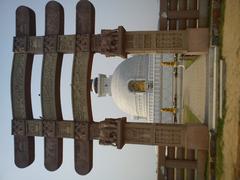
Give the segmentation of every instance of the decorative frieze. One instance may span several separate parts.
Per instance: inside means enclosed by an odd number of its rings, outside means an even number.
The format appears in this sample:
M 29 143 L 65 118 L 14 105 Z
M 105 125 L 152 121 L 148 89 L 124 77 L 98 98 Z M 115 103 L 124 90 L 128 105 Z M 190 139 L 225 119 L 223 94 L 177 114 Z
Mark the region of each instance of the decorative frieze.
M 60 121 L 60 123 L 56 123 L 56 136 L 58 137 L 62 137 L 73 138 L 74 136 L 74 130 L 73 132 L 74 127 L 74 123 L 73 123 L 70 121 Z
M 167 127 L 160 127 L 156 128 L 156 142 L 154 143 L 161 145 L 167 145 L 171 144 L 173 146 L 181 146 L 183 145 L 183 141 L 185 137 L 184 128 L 175 128 L 174 126 L 172 126 Z
M 98 140 L 101 145 L 110 145 L 117 146 L 120 150 L 125 144 L 135 144 L 156 145 L 163 146 L 184 147 L 189 145 L 191 147 L 203 149 L 207 148 L 208 141 L 203 141 L 201 137 L 207 138 L 208 134 L 207 127 L 204 125 L 176 125 L 170 124 L 134 123 L 132 122 L 128 123 L 125 118 L 119 118 L 115 119 L 111 118 L 100 122 L 96 122 L 92 123 L 87 121 L 64 121 L 42 120 L 13 120 L 12 125 L 12 131 L 13 135 L 24 136 L 38 136 L 64 138 L 73 138 L 79 141 Z M 191 136 L 195 138 L 195 142 L 192 138 L 191 140 L 187 139 L 187 136 Z M 201 131 L 203 133 L 201 136 Z
M 58 51 L 64 53 L 73 53 L 75 48 L 75 42 L 76 40 L 75 35 L 59 35 L 58 38 Z
M 102 54 L 106 55 L 106 57 L 116 56 L 120 56 L 121 57 L 126 58 L 127 53 L 126 55 L 124 44 L 125 30 L 122 26 L 119 26 L 118 29 L 108 30 L 102 30 L 100 35 L 96 35 L 92 37 L 93 45 L 92 49 L 94 52 L 98 52 Z
M 77 140 L 85 140 L 85 141 L 89 140 L 89 123 L 84 121 L 77 121 L 74 123 L 75 125 L 74 133 L 75 132 L 74 138 Z
M 26 127 L 26 134 L 29 136 L 43 136 L 43 125 L 42 121 L 29 120 L 28 122 L 27 120 Z M 14 120 L 13 122 L 15 122 Z
M 44 53 L 55 53 L 57 52 L 58 36 L 56 35 L 46 35 L 44 38 Z
M 30 53 L 37 54 L 39 54 L 43 52 L 43 50 L 44 38 L 42 37 L 34 36 L 30 36 L 26 39 L 28 39 L 27 43 L 28 43 L 27 51 Z
M 52 138 L 56 137 L 56 125 L 55 121 L 52 120 L 48 121 L 43 120 L 43 135 L 46 137 L 52 137 Z
M 17 53 L 23 53 L 27 51 L 27 45 L 28 47 L 27 40 L 27 36 L 20 36 L 18 37 L 14 37 L 13 47 L 13 51 Z
M 81 52 L 79 51 L 85 52 L 89 52 L 90 50 L 90 41 L 91 43 L 90 35 L 81 35 L 77 34 L 76 37 L 76 52 Z
M 186 31 L 139 31 L 136 31 L 132 32 L 126 32 L 125 41 L 125 47 L 126 53 L 132 54 L 141 53 L 153 53 L 174 52 L 183 52 L 187 51 L 187 40 Z
M 128 55 L 126 54 L 151 53 L 204 53 L 208 47 L 208 33 L 208 28 L 190 29 L 179 31 L 171 30 L 173 31 L 128 31 L 126 32 L 124 28 L 120 26 L 118 29 L 110 30 L 102 30 L 101 34 L 89 35 L 91 34 L 63 35 L 53 35 L 42 37 L 44 36 L 26 36 L 14 37 L 14 41 L 13 50 L 16 53 L 26 53 L 41 54 L 45 52 L 72 53 L 81 51 L 86 52 L 100 53 L 105 55 L 108 57 L 115 56 L 119 56 L 124 58 Z M 194 44 L 200 42 L 199 46 Z M 192 43 L 195 49 L 191 48 Z M 193 43 L 191 40 L 191 39 L 195 41 Z
M 12 134 L 15 135 L 22 136 L 26 136 L 26 134 L 25 121 L 23 120 L 14 120 L 16 121 L 12 121 Z

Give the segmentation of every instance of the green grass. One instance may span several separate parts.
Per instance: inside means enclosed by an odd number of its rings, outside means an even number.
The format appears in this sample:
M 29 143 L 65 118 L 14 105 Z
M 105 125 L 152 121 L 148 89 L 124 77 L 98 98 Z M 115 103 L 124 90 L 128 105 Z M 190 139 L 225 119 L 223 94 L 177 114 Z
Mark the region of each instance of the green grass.
M 188 68 L 196 61 L 194 60 L 184 60 L 184 64 L 186 70 Z
M 223 118 L 218 120 L 217 132 L 216 149 L 216 170 L 215 168 L 216 172 L 216 179 L 221 179 L 221 177 L 223 173 L 223 160 L 224 156 L 223 155 L 223 150 L 222 152 L 224 144 L 223 139 L 223 132 L 224 124 L 224 120 Z
M 226 113 L 226 98 L 225 99 L 224 97 L 226 97 L 226 92 L 224 90 L 223 98 L 223 113 L 223 117 L 218 119 L 217 124 L 216 135 L 216 165 L 215 169 L 216 175 L 216 179 L 221 179 L 222 176 L 224 171 L 223 166 L 223 161 L 224 157 L 223 152 L 224 143 L 223 139 L 224 121 Z
M 209 174 L 210 170 L 209 163 L 209 156 L 207 156 L 207 158 L 205 166 L 205 180 L 209 180 Z
M 223 117 L 218 119 L 216 133 L 217 131 L 216 148 L 216 165 L 215 169 L 216 173 L 216 179 L 221 179 L 222 176 L 224 171 L 223 166 L 223 161 L 224 157 L 223 152 L 223 145 L 224 147 L 223 136 L 224 122 L 226 111 L 225 107 L 226 101 L 226 100 L 227 99 L 223 98 Z M 219 45 L 220 57 L 223 58 L 222 52 L 223 42 L 223 30 L 224 24 L 225 6 L 225 0 L 222 0 L 221 5 L 221 21 L 220 26 Z M 224 91 L 224 93 L 223 97 L 226 97 Z
M 184 119 L 184 123 L 202 123 L 200 121 L 196 116 L 190 109 L 186 104 L 184 107 L 184 114 L 183 112 Z
M 223 31 L 224 27 L 223 29 L 225 17 L 225 4 L 226 4 L 225 0 L 222 0 L 221 5 L 221 12 L 220 10 L 221 17 L 220 15 L 221 19 L 220 17 L 221 21 L 220 26 L 220 30 L 219 34 L 220 32 L 219 39 L 219 46 L 220 56 L 222 59 L 222 53 L 223 39 L 223 33 L 224 29 Z

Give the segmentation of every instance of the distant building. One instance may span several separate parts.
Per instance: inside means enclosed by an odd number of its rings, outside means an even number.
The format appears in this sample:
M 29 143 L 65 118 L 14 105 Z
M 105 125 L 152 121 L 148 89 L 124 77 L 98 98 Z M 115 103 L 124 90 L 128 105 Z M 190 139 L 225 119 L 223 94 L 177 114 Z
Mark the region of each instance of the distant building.
M 134 56 L 125 60 L 117 67 L 112 75 L 108 76 L 101 74 L 96 78 L 92 82 L 92 88 L 95 93 L 100 97 L 107 96 L 112 96 L 113 100 L 119 109 L 126 113 L 133 116 L 134 120 L 135 119 L 152 122 L 160 122 L 162 118 L 160 110 L 162 107 L 162 101 L 161 97 L 162 93 L 162 76 L 161 72 L 162 70 L 161 63 L 162 59 L 156 55 L 141 55 L 137 56 Z M 166 122 L 166 120 L 162 122 Z M 169 123 L 169 117 L 168 120 Z

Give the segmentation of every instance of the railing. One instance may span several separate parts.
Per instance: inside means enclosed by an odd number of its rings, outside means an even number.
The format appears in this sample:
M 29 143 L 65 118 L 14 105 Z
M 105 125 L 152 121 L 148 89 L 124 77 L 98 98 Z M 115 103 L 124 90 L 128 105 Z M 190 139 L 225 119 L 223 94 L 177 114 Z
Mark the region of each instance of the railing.
M 200 180 L 204 179 L 205 164 L 207 156 L 207 151 L 198 151 L 191 149 L 178 148 L 170 147 L 158 147 L 158 180 L 165 179 L 163 180 L 170 179 L 185 179 L 183 178 L 191 179 L 195 179 L 195 177 Z M 187 28 L 195 28 L 208 27 L 208 8 L 209 0 L 160 0 L 159 27 L 159 31 L 174 30 L 183 30 Z M 175 91 L 175 96 L 177 97 L 178 90 L 179 82 L 176 82 L 174 87 Z M 189 166 L 193 162 L 196 164 Z M 178 101 L 174 103 L 179 104 Z
M 189 28 L 207 27 L 208 25 L 208 9 L 209 1 L 207 0 L 160 0 L 160 8 L 159 29 L 162 30 L 177 30 Z

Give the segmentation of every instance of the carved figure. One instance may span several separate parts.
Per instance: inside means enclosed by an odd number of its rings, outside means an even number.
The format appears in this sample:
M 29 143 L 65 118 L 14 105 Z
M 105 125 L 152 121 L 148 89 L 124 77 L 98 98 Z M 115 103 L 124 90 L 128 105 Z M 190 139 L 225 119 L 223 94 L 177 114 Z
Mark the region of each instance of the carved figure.
M 100 123 L 99 127 L 100 131 L 99 136 L 99 143 L 103 145 L 111 145 L 116 146 L 117 136 L 117 124 L 115 120 L 113 119 L 108 119 Z
M 111 55 L 111 53 L 116 52 L 118 48 L 117 49 L 118 35 L 118 31 L 116 30 L 104 30 L 106 31 L 102 31 L 101 38 L 101 51 L 107 54 L 107 55 Z

